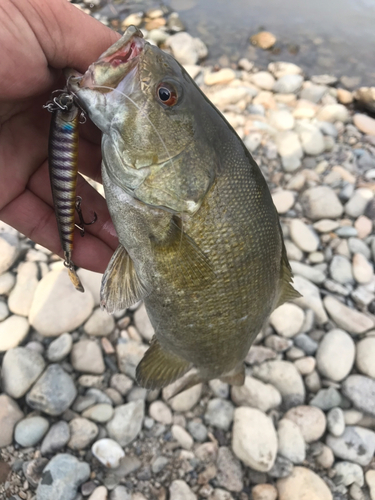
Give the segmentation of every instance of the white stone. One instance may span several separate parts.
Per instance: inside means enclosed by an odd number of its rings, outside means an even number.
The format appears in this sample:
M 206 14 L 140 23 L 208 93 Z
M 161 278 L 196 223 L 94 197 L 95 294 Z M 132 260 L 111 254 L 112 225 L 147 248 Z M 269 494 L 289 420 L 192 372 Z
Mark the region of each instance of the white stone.
M 293 275 L 299 275 L 311 281 L 316 284 L 321 284 L 325 281 L 326 277 L 325 273 L 319 269 L 315 267 L 291 260 L 290 259 L 290 264 L 292 268 Z M 309 258 L 310 260 L 312 255 L 318 255 L 318 251 L 314 253 L 310 254 Z
M 370 491 L 370 494 L 371 500 L 375 500 L 375 470 L 368 470 L 365 475 L 366 482 Z
M 274 78 L 269 72 L 265 71 L 260 71 L 251 75 L 250 74 L 250 79 L 251 83 L 252 83 L 258 87 L 263 90 L 272 90 L 273 87 L 275 83 L 275 79 Z
M 345 419 L 344 414 L 342 409 L 338 407 L 330 409 L 327 415 L 327 428 L 330 433 L 335 436 L 340 436 L 344 433 L 345 429 Z
M 180 384 L 184 383 L 184 376 L 182 378 L 170 385 L 163 389 L 162 394 L 163 399 L 168 402 L 168 403 L 175 412 L 186 412 L 192 409 L 199 401 L 201 396 L 202 390 L 202 384 L 198 384 L 182 392 L 171 398 L 171 395 Z M 187 373 L 185 377 L 189 375 Z
M 168 498 L 171 500 L 197 500 L 197 497 L 190 488 L 185 481 L 176 479 L 172 482 L 169 488 L 170 497 Z
M 113 331 L 115 326 L 115 319 L 104 310 L 97 308 L 93 312 L 89 318 L 84 325 L 84 330 L 87 334 L 95 336 L 104 336 L 108 335 Z
M 100 292 L 102 277 L 103 276 L 101 273 L 97 273 L 86 269 L 80 268 L 77 273 L 85 289 L 89 291 L 92 295 L 94 300 L 94 306 L 97 307 L 100 305 Z
M 294 361 L 294 365 L 295 365 L 300 374 L 304 376 L 309 375 L 314 371 L 316 364 L 315 358 L 311 356 L 307 356 L 296 360 Z
M 303 156 L 303 152 L 301 144 L 297 133 L 292 131 L 282 131 L 277 134 L 276 139 L 276 143 L 278 152 L 282 159 L 284 170 L 286 167 L 287 171 L 292 171 L 296 169 L 300 166 L 300 160 Z
M 342 284 L 353 283 L 354 279 L 353 280 L 352 266 L 348 258 L 344 256 L 340 255 L 335 255 L 332 259 L 330 265 L 330 273 L 332 278 L 337 282 Z
M 106 423 L 113 417 L 114 411 L 111 405 L 106 403 L 99 403 L 88 408 L 82 412 L 82 417 L 87 418 L 96 422 L 101 423 Z
M 284 416 L 285 419 L 289 419 L 299 426 L 303 437 L 306 443 L 310 443 L 319 440 L 324 434 L 326 427 L 326 419 L 325 415 L 321 409 L 314 406 L 301 405 L 290 409 Z
M 356 281 L 361 284 L 366 284 L 372 281 L 374 277 L 374 269 L 372 264 L 367 260 L 365 256 L 360 253 L 356 253 L 353 257 L 353 274 Z
M 336 221 L 329 219 L 322 219 L 317 222 L 313 224 L 314 229 L 321 233 L 328 233 L 333 231 L 339 227 L 339 223 Z
M 318 324 L 323 324 L 327 322 L 328 318 L 321 299 L 320 294 L 319 288 L 308 280 L 298 275 L 294 277 L 294 281 L 293 285 L 296 290 L 301 294 L 300 298 L 294 300 L 294 303 L 304 308 L 309 308 L 313 310 Z
M 290 130 L 294 128 L 295 124 L 295 120 L 292 114 L 287 110 L 282 109 L 280 110 L 270 110 L 268 114 L 269 120 L 270 125 L 278 130 L 283 131 Z
M 9 309 L 15 314 L 22 316 L 28 316 L 38 282 L 38 268 L 36 263 L 32 262 L 23 262 L 18 266 L 18 270 L 16 284 L 9 296 L 8 301 Z
M 329 218 L 330 219 L 335 219 L 341 216 L 343 212 L 343 207 L 335 192 L 327 186 L 318 186 L 306 190 L 301 197 L 301 202 L 306 216 L 313 220 L 317 220 Z
M 0 352 L 5 351 L 18 346 L 22 342 L 26 336 L 29 330 L 29 324 L 26 318 L 16 315 L 11 315 L 0 323 Z
M 325 143 L 323 135 L 317 126 L 311 123 L 305 123 L 299 126 L 298 130 L 301 143 L 305 153 L 308 155 L 316 156 L 324 152 L 325 148 Z
M 299 219 L 293 219 L 290 224 L 290 234 L 291 238 L 296 245 L 303 251 L 308 252 L 313 252 L 317 250 L 319 246 L 320 241 L 314 230 Z
M 232 386 L 231 391 L 231 396 L 232 400 L 236 405 L 254 407 L 259 409 L 264 412 L 268 412 L 270 409 L 275 408 L 280 405 L 282 399 L 279 391 L 270 384 L 266 384 L 248 375 L 247 375 L 243 386 Z
M 277 448 L 277 435 L 271 419 L 258 409 L 241 407 L 235 410 L 232 437 L 232 447 L 234 454 L 248 466 L 258 471 L 263 472 L 269 471 L 272 467 L 276 458 Z M 261 428 L 262 432 L 258 432 Z
M 94 456 L 106 467 L 110 469 L 118 467 L 120 463 L 121 458 L 125 457 L 125 452 L 117 442 L 113 440 L 108 438 L 104 438 L 97 441 L 93 444 L 91 450 Z
M 349 111 L 344 105 L 340 104 L 327 104 L 322 107 L 318 113 L 317 118 L 320 121 L 324 121 L 328 122 L 333 123 L 337 121 L 345 122 L 349 121 L 350 117 Z
M 305 317 L 305 313 L 301 308 L 294 304 L 289 303 L 285 303 L 274 310 L 270 317 L 270 324 L 274 327 L 278 334 L 284 337 L 289 338 L 293 337 L 298 334 L 301 330 L 304 323 Z
M 106 487 L 102 485 L 97 487 L 96 487 L 88 499 L 89 500 L 107 500 L 108 498 L 108 491 Z
M 304 467 L 295 467 L 293 470 L 291 475 L 285 478 L 279 479 L 277 482 L 277 487 L 279 495 L 279 500 L 333 500 L 332 494 L 325 482 L 315 473 L 311 470 Z
M 41 374 L 44 370 L 45 364 L 43 357 L 38 352 L 22 347 L 17 347 L 7 351 L 3 359 L 2 370 L 2 382 L 3 390 L 10 396 L 17 399 L 25 395 L 28 390 Z
M 331 380 L 338 382 L 347 377 L 353 367 L 355 355 L 355 345 L 353 339 L 344 331 L 339 329 L 335 329 L 328 332 L 323 338 L 320 343 L 316 354 L 317 368 L 321 375 Z
M 0 233 L 0 275 L 6 272 L 13 264 L 17 258 L 19 253 L 20 248 L 18 236 L 16 234 L 5 232 L 7 233 Z
M 285 190 L 281 190 L 272 194 L 273 203 L 274 203 L 278 213 L 280 214 L 284 214 L 285 213 L 293 207 L 295 201 L 295 197 L 293 193 L 293 192 Z
M 369 189 L 365 188 L 360 188 L 355 190 L 353 194 L 345 206 L 345 213 L 351 217 L 356 218 L 364 214 L 367 204 L 372 200 L 374 196 L 373 192 Z
M 278 453 L 296 464 L 302 463 L 305 459 L 306 453 L 305 449 L 306 445 L 301 431 L 299 426 L 289 419 L 283 419 L 279 421 L 278 428 Z
M 207 49 L 202 42 L 198 39 L 193 37 L 186 32 L 179 32 L 169 37 L 166 42 L 166 45 L 170 47 L 172 51 L 174 56 L 180 64 L 185 65 L 189 65 L 196 64 L 200 58 L 204 57 L 207 53 Z
M 258 484 L 252 488 L 252 500 L 276 500 L 278 495 L 278 493 L 274 485 L 268 484 Z
M 277 93 L 288 94 L 296 92 L 301 88 L 303 81 L 303 76 L 296 74 L 286 74 L 278 79 L 273 88 L 273 91 Z
M 228 68 L 223 68 L 215 72 L 210 73 L 206 73 L 204 78 L 204 82 L 206 85 L 227 84 L 229 83 L 236 78 L 236 74 L 232 69 Z
M 99 430 L 96 424 L 85 418 L 76 417 L 69 421 L 70 435 L 70 439 L 67 446 L 73 450 L 82 450 L 89 446 L 98 434 Z
M 375 356 L 375 337 L 370 336 L 361 340 L 357 343 L 356 362 L 356 366 L 359 372 L 364 374 L 375 379 L 375 362 L 374 364 Z
M 134 320 L 135 326 L 137 330 L 143 338 L 147 341 L 151 340 L 155 332 L 149 318 L 144 303 L 134 312 Z
M 288 62 L 285 62 L 279 61 L 277 62 L 273 62 L 268 65 L 268 69 L 276 78 L 280 78 L 288 74 L 302 74 L 302 69 L 298 66 L 292 63 Z
M 192 437 L 191 436 L 182 426 L 178 425 L 173 425 L 171 429 L 172 434 L 175 440 L 179 443 L 181 447 L 187 450 L 190 450 L 193 446 L 194 442 Z
M 360 334 L 374 327 L 374 323 L 372 319 L 364 314 L 354 309 L 348 307 L 333 297 L 331 296 L 326 296 L 323 301 L 326 309 L 328 313 L 337 326 L 353 334 Z
M 93 340 L 83 339 L 73 345 L 71 352 L 71 362 L 73 367 L 76 371 L 94 374 L 101 374 L 105 372 L 105 367 L 101 349 L 97 342 Z
M 165 425 L 170 425 L 172 422 L 172 413 L 170 409 L 163 401 L 158 400 L 151 403 L 149 409 L 149 413 L 152 418 L 158 422 L 159 422 Z
M 0 295 L 8 295 L 14 286 L 16 280 L 14 274 L 10 272 L 4 272 L 6 273 L 0 275 Z

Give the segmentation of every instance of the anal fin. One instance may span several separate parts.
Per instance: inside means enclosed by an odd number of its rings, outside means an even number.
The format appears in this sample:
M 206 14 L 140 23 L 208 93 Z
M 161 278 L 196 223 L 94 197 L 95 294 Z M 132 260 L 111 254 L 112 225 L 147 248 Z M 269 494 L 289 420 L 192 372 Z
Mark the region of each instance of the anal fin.
M 120 244 L 117 248 L 112 257 L 103 276 L 100 293 L 100 303 L 101 307 L 106 309 L 108 313 L 113 313 L 114 311 L 127 308 L 146 297 L 149 293 L 146 287 L 143 285 L 136 272 L 133 262 L 123 246 Z
M 151 345 L 138 365 L 136 369 L 136 379 L 139 385 L 148 389 L 158 389 L 167 386 L 182 376 L 192 367 L 191 363 L 170 352 L 164 350 L 156 339 L 153 339 Z
M 282 243 L 282 256 L 281 260 L 280 281 L 280 292 L 278 301 L 276 307 L 278 307 L 287 301 L 295 299 L 301 297 L 300 293 L 294 289 L 291 283 L 293 280 L 293 276 L 292 271 L 287 257 L 285 245 L 283 241 Z

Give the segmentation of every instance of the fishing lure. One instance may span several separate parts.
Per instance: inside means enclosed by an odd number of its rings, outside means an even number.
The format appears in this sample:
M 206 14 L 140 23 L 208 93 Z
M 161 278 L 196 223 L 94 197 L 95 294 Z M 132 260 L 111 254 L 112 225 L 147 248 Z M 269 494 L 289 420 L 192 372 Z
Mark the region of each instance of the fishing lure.
M 44 106 L 53 114 L 51 122 L 49 138 L 49 171 L 53 201 L 61 245 L 64 253 L 64 265 L 68 270 L 69 276 L 73 284 L 78 291 L 84 292 L 83 286 L 76 272 L 74 264 L 71 258 L 73 247 L 75 222 L 74 217 L 77 210 L 80 220 L 81 226 L 77 226 L 84 236 L 84 225 L 95 223 L 96 213 L 92 222 L 86 223 L 83 218 L 80 207 L 82 199 L 76 196 L 76 186 L 78 171 L 78 127 L 81 110 L 75 104 L 72 95 L 63 91 L 59 96 L 55 97 Z

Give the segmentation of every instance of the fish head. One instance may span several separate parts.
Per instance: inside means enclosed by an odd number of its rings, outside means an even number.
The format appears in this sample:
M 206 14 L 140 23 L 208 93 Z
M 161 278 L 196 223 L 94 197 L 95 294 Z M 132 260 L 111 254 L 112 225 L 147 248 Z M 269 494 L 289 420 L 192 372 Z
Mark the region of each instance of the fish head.
M 68 79 L 68 88 L 74 93 L 79 104 L 103 133 L 102 148 L 104 162 L 109 174 L 116 184 L 132 192 L 135 197 L 148 204 L 163 207 L 174 212 L 193 214 L 198 209 L 213 180 L 213 173 L 209 160 L 202 168 L 196 163 L 189 172 L 186 165 L 192 157 L 204 159 L 201 150 L 204 131 L 199 119 L 199 104 L 203 95 L 182 66 L 170 55 L 145 41 L 141 31 L 132 26 L 128 28 L 124 35 L 92 64 L 83 76 L 71 74 Z

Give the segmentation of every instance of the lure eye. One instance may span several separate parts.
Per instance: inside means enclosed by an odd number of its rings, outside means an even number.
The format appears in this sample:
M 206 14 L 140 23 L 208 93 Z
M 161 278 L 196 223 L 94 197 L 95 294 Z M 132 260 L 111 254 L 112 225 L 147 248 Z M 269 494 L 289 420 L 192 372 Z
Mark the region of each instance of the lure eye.
M 170 83 L 163 82 L 158 85 L 157 90 L 157 97 L 159 101 L 165 105 L 170 107 L 174 106 L 177 102 L 178 98 L 177 93 L 175 89 Z

